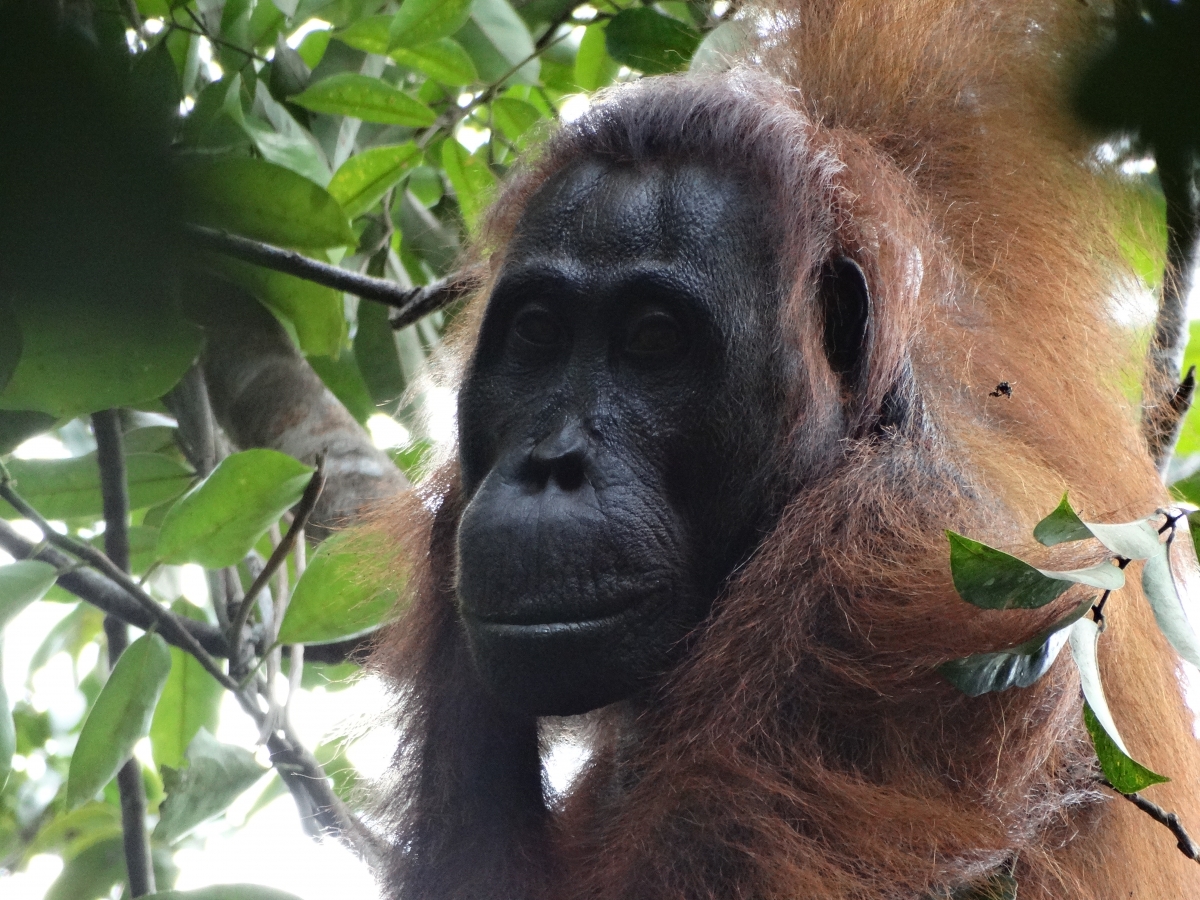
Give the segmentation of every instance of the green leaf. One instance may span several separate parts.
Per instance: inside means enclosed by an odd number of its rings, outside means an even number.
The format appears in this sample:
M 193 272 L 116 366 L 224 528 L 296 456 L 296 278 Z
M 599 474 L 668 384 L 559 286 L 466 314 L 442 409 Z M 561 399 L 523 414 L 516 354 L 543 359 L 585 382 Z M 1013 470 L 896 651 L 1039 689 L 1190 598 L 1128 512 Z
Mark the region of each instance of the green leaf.
M 148 734 L 154 709 L 167 679 L 171 663 L 171 656 L 166 642 L 157 634 L 147 633 L 132 643 L 120 657 L 83 725 L 70 765 L 67 789 L 67 806 L 75 806 L 91 798 L 112 779 L 131 754 L 136 743 Z
M 234 282 L 242 286 L 276 314 L 293 326 L 299 346 L 307 355 L 337 356 L 346 341 L 347 333 L 342 292 L 287 274 L 270 270 L 229 258 L 217 260 L 217 265 Z
M 388 55 L 389 32 L 394 15 L 377 15 L 359 19 L 334 33 L 335 38 L 348 46 L 366 53 L 381 55 Z
M 614 60 L 648 74 L 663 74 L 684 69 L 700 43 L 700 34 L 679 20 L 663 15 L 648 7 L 622 10 L 609 22 L 606 31 L 606 45 L 608 53 Z
M 0 632 L 20 612 L 29 604 L 42 598 L 56 582 L 58 571 L 47 563 L 36 560 L 21 560 L 0 566 Z
M 167 891 L 149 895 L 143 900 L 301 900 L 294 895 L 258 884 L 229 884 L 227 885 L 216 885 L 190 891 Z
M 10 453 L 26 440 L 51 429 L 58 420 L 56 416 L 34 411 L 12 411 L 0 409 L 0 456 Z
M 172 844 L 203 822 L 225 811 L 233 801 L 256 782 L 267 770 L 258 764 L 253 753 L 239 747 L 218 742 L 206 729 L 199 729 L 186 750 L 186 767 L 178 770 L 167 766 L 164 770 L 164 786 L 167 796 L 160 808 L 160 818 L 153 834 L 155 840 L 165 844 Z
M 1087 539 L 1093 536 L 1087 525 L 1083 523 L 1069 503 L 1067 494 L 1064 494 L 1058 506 L 1035 526 L 1033 534 L 1036 540 L 1046 546 L 1050 546 Z
M 373 402 L 378 406 L 391 404 L 402 396 L 407 384 L 400 364 L 396 346 L 394 332 L 388 320 L 388 311 L 380 304 L 360 304 L 358 311 L 358 329 L 355 335 L 353 347 L 356 360 Z
M 473 61 L 464 48 L 451 38 L 447 37 L 412 48 L 394 48 L 389 55 L 399 64 L 420 71 L 441 84 L 455 87 L 466 86 L 476 81 L 479 77 Z
M 535 46 L 528 27 L 507 0 L 474 0 L 470 15 L 472 22 L 507 63 L 507 68 L 520 65 L 520 70 L 510 78 L 521 83 L 536 84 L 541 62 L 535 55 Z
M 496 180 L 487 165 L 485 156 L 479 152 L 471 154 L 455 140 L 446 140 L 443 145 L 442 159 L 446 174 L 454 188 L 463 216 L 469 228 L 474 228 L 479 217 L 486 208 L 494 191 Z
M 11 770 L 12 758 L 16 750 L 17 740 L 15 724 L 4 684 L 3 678 L 0 678 L 0 792 L 6 786 Z M 2 640 L 0 640 L 0 667 L 3 666 Z
M 22 497 L 49 520 L 62 520 L 90 517 L 99 518 L 104 514 L 95 452 L 83 456 L 69 459 L 13 459 L 6 464 Z M 125 457 L 130 508 L 136 510 L 153 506 L 177 496 L 188 488 L 194 473 L 174 458 L 159 454 L 132 453 Z M 16 511 L 6 503 L 0 503 L 0 517 L 18 518 Z
M 379 79 L 353 73 L 340 73 L 326 78 L 310 86 L 302 93 L 292 98 L 292 102 L 318 113 L 349 116 L 372 122 L 412 127 L 426 127 L 433 124 L 437 117 L 432 109 Z
M 111 407 L 136 406 L 166 393 L 176 384 L 200 352 L 201 332 L 183 317 L 165 289 L 160 295 L 148 296 L 139 292 L 126 297 L 22 293 L 22 302 L 13 305 L 13 313 L 22 334 L 23 348 L 18 362 L 0 396 L 0 409 L 34 410 L 57 416 L 73 416 Z
M 1105 777 L 1119 792 L 1127 794 L 1136 793 L 1151 785 L 1168 782 L 1170 779 L 1154 772 L 1129 757 L 1113 740 L 1099 721 L 1090 705 L 1085 701 L 1084 708 L 1084 720 Z
M 158 528 L 146 526 L 132 526 L 128 528 L 129 555 L 130 571 L 135 574 L 145 573 L 158 559 L 157 554 Z M 92 546 L 99 550 L 104 551 L 104 537 L 102 532 L 88 541 Z
M 995 652 L 977 654 L 947 662 L 937 667 L 939 672 L 963 692 L 972 697 L 991 692 L 1002 691 L 1012 687 L 1029 687 L 1045 674 L 1057 658 L 1069 636 L 1067 628 L 1087 613 L 1091 606 L 1091 598 L 1081 603 L 1076 609 L 1028 641 L 1011 648 Z
M 1039 608 L 1056 599 L 1077 583 L 1109 590 L 1119 589 L 1124 583 L 1123 571 L 1107 562 L 1082 570 L 1060 571 L 1038 569 L 1011 555 L 948 530 L 947 534 L 951 547 L 951 570 L 955 588 L 964 600 L 983 609 L 1032 609 Z
M 159 538 L 159 555 L 165 562 L 176 564 L 195 562 L 207 568 L 216 569 L 237 565 L 254 544 L 282 514 L 299 500 L 314 470 L 285 454 L 270 449 L 252 449 L 231 455 L 222 461 L 208 477 L 176 502 L 163 520 Z
M 50 822 L 43 826 L 25 852 L 26 859 L 40 853 L 56 853 L 66 860 L 70 860 L 95 844 L 122 836 L 122 829 L 119 809 L 106 803 L 97 801 L 85 804 L 73 810 L 60 811 Z
M 415 47 L 453 34 L 465 24 L 470 15 L 473 0 L 404 0 L 399 10 L 392 19 L 389 30 L 389 49 L 400 47 Z
M 532 127 L 541 120 L 541 115 L 535 106 L 527 102 L 516 98 L 502 97 L 492 101 L 492 109 L 495 122 L 503 134 L 511 140 L 516 141 L 520 138 Z
M 356 241 L 345 213 L 330 194 L 312 181 L 282 166 L 259 159 L 229 157 L 217 160 L 191 159 L 183 168 L 189 190 L 183 215 L 191 221 L 282 246 L 314 249 L 354 245 Z
M 188 746 L 202 728 L 212 732 L 217 726 L 219 705 L 223 695 L 223 688 L 192 655 L 172 646 L 170 650 L 171 668 L 160 700 L 155 710 L 149 733 L 154 759 L 157 765 L 178 768 L 183 764 Z M 172 605 L 172 612 L 196 621 L 207 621 L 203 610 L 181 598 Z
M 1145 561 L 1142 582 L 1143 591 L 1152 608 L 1159 628 L 1181 657 L 1194 665 L 1200 666 L 1200 642 L 1188 619 L 1184 604 L 1184 594 L 1176 581 L 1171 564 L 1172 552 L 1185 552 L 1191 543 L 1187 520 L 1182 516 L 1177 522 L 1177 531 L 1168 544 L 1159 545 L 1161 551 Z M 1181 530 L 1184 539 L 1176 544 Z
M 619 68 L 615 61 L 609 56 L 606 47 L 605 27 L 603 23 L 594 23 L 586 28 L 576 56 L 574 75 L 576 82 L 583 91 L 592 92 L 612 82 Z
M 44 900 L 91 900 L 108 896 L 113 886 L 127 878 L 122 837 L 116 836 L 94 844 L 68 861 L 45 895 Z
M 356 217 L 368 211 L 393 187 L 403 178 L 406 172 L 420 160 L 421 152 L 412 141 L 403 144 L 377 147 L 353 155 L 338 169 L 329 185 L 329 191 L 338 201 L 349 216 Z
M 302 643 L 307 644 L 333 642 L 368 632 L 386 620 L 394 609 L 400 586 L 386 585 L 378 566 L 371 560 L 380 558 L 385 548 L 375 548 L 360 537 L 348 547 L 349 534 L 341 534 L 326 540 L 313 556 L 295 589 L 281 625 L 278 641 L 282 644 Z
M 1179 440 L 1175 449 L 1176 455 L 1181 457 L 1200 452 L 1200 405 L 1194 404 L 1185 417 Z M 1187 344 L 1182 368 L 1185 373 L 1190 366 L 1200 364 L 1200 321 L 1192 321 L 1189 326 L 1189 339 Z M 1191 479 L 1197 483 L 1197 495 L 1200 495 L 1200 474 Z M 1157 247 L 1165 247 L 1165 236 Z M 1155 191 L 1156 197 L 1161 197 L 1161 192 Z M 1186 496 L 1195 502 L 1196 497 Z M 1161 261 L 1158 269 L 1161 271 Z M 1161 248 L 1159 258 L 1161 260 Z

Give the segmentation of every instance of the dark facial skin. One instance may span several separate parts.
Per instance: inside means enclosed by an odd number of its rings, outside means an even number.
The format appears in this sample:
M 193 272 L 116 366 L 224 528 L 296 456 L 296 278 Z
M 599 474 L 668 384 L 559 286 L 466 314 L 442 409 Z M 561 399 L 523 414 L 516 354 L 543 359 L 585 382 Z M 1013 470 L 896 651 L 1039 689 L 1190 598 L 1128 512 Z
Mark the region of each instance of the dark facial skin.
M 628 697 L 651 683 L 685 650 L 687 636 L 707 614 L 732 570 L 751 553 L 777 513 L 774 449 L 780 437 L 782 375 L 775 340 L 779 288 L 757 194 L 735 178 L 698 166 L 665 163 L 636 168 L 582 160 L 550 180 L 527 205 L 487 309 L 479 344 L 459 400 L 462 476 L 467 505 L 458 532 L 458 604 L 477 670 L 502 702 L 535 714 L 571 715 Z

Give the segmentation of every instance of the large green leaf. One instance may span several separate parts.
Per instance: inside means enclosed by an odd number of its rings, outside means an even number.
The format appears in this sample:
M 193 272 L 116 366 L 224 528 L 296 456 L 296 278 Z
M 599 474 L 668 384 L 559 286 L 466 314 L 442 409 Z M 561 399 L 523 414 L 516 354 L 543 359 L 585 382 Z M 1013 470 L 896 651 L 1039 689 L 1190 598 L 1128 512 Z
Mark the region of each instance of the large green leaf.
M 1108 562 L 1081 570 L 1059 571 L 1038 569 L 1011 555 L 948 530 L 947 534 L 951 548 L 951 570 L 955 588 L 964 600 L 983 609 L 1033 609 L 1043 606 L 1059 597 L 1075 584 L 1084 584 L 1106 590 L 1117 590 L 1124 585 L 1124 574 L 1120 569 Z
M 26 851 L 26 859 L 40 853 L 54 853 L 66 860 L 72 859 L 94 844 L 121 837 L 122 829 L 119 809 L 102 801 L 94 801 L 70 810 L 61 811 L 39 830 L 35 838 Z
M 226 885 L 217 885 L 190 891 L 167 891 L 149 895 L 143 900 L 301 900 L 294 895 L 258 884 L 228 884 Z
M 1187 519 L 1181 517 L 1176 524 L 1179 530 L 1169 544 L 1160 545 L 1160 552 L 1145 561 L 1142 582 L 1143 591 L 1153 610 L 1158 626 L 1181 657 L 1196 666 L 1200 666 L 1200 641 L 1192 627 L 1184 607 L 1184 594 L 1174 576 L 1171 556 L 1178 553 L 1192 553 L 1192 548 Z
M 1146 519 L 1133 522 L 1114 524 L 1086 523 L 1088 530 L 1108 549 L 1116 555 L 1131 559 L 1146 559 L 1156 556 L 1163 551 L 1162 538 L 1158 531 L 1158 523 L 1156 519 Z
M 149 733 L 154 759 L 157 765 L 178 768 L 183 764 L 188 746 L 202 728 L 213 731 L 217 728 L 218 712 L 224 689 L 193 656 L 172 646 L 170 672 L 152 720 Z M 172 612 L 196 621 L 205 621 L 206 617 L 199 607 L 181 599 L 172 604 Z
M 326 78 L 312 85 L 302 93 L 292 98 L 292 102 L 318 113 L 349 116 L 372 122 L 411 127 L 428 127 L 436 120 L 436 114 L 429 107 L 379 79 L 354 73 L 339 73 Z
M 13 459 L 7 464 L 20 494 L 48 519 L 62 519 L 99 516 L 103 513 L 97 460 L 94 452 L 81 457 L 66 459 Z M 159 454 L 135 453 L 126 457 L 127 479 L 131 509 L 140 509 L 155 505 L 181 494 L 191 482 L 193 474 L 186 466 L 171 457 Z M 0 515 L 11 518 L 18 514 L 6 504 L 1 504 Z
M 575 80 L 581 89 L 589 92 L 594 91 L 612 82 L 620 68 L 607 52 L 604 23 L 595 23 L 586 28 L 576 56 L 574 72 Z
M 236 565 L 282 513 L 298 501 L 312 476 L 313 469 L 282 453 L 267 449 L 253 449 L 231 455 L 222 461 L 206 479 L 177 501 L 162 521 L 159 539 L 159 555 L 165 562 L 178 564 L 193 562 L 214 569 Z
M 165 844 L 172 844 L 200 824 L 226 810 L 233 801 L 256 782 L 267 770 L 257 763 L 254 754 L 240 747 L 219 743 L 206 729 L 200 729 L 190 743 L 186 752 L 186 767 L 177 770 L 171 767 L 164 768 L 164 787 L 168 794 L 160 809 L 160 819 L 154 831 L 154 838 Z
M 389 48 L 406 47 L 416 47 L 453 34 L 464 25 L 471 13 L 472 0 L 404 0 L 399 10 L 393 18 L 389 30 Z
M 28 605 L 44 596 L 57 579 L 57 570 L 49 564 L 36 560 L 21 560 L 0 566 L 0 632 L 22 610 Z
M 14 480 L 17 492 L 45 517 L 53 520 L 103 516 L 98 464 L 94 452 L 85 456 L 67 459 L 14 459 L 6 464 Z M 156 505 L 185 492 L 194 474 L 176 459 L 160 454 L 132 453 L 125 456 L 130 509 L 137 510 Z M 6 503 L 0 502 L 0 516 L 7 518 L 19 517 L 16 511 Z
M 12 302 L 11 309 L 22 335 L 22 352 L 18 362 L 0 396 L 0 409 L 34 410 L 57 416 L 72 416 L 120 406 L 135 406 L 163 395 L 177 383 L 199 353 L 201 333 L 187 321 L 164 293 L 163 299 L 80 296 L 63 293 L 23 297 Z
M 421 152 L 412 141 L 402 144 L 376 147 L 352 156 L 338 169 L 329 185 L 329 191 L 339 202 L 348 215 L 355 217 L 368 211 L 393 187 L 404 177 L 405 173 L 421 159 Z
M 45 895 L 44 900 L 98 900 L 103 897 L 108 897 L 113 886 L 126 879 L 126 872 L 122 837 L 114 836 L 93 844 L 73 858 L 67 861 L 62 870 Z
M 112 779 L 131 754 L 136 743 L 148 734 L 154 709 L 167 679 L 172 658 L 166 643 L 158 634 L 148 633 L 134 641 L 121 656 L 83 725 L 70 765 L 67 789 L 67 806 L 75 806 L 91 798 Z
M 608 24 L 606 31 L 606 45 L 608 53 L 614 60 L 649 74 L 661 74 L 681 70 L 686 67 L 701 40 L 699 33 L 684 23 L 646 7 L 621 10 Z
M 182 168 L 189 187 L 185 216 L 191 221 L 282 246 L 315 249 L 352 245 L 357 243 L 345 213 L 330 194 L 312 181 L 282 166 L 255 158 L 228 157 L 216 160 L 190 159 Z
M 378 565 L 370 564 L 375 554 L 360 539 L 356 545 L 348 545 L 348 535 L 336 535 L 324 542 L 311 559 L 293 594 L 281 625 L 278 641 L 283 644 L 332 642 L 365 633 L 384 622 L 394 609 L 400 586 L 384 584 Z
M 217 260 L 218 267 L 234 282 L 242 286 L 280 317 L 292 325 L 300 348 L 308 355 L 336 356 L 347 339 L 347 330 L 342 292 L 289 274 L 270 270 L 229 258 Z

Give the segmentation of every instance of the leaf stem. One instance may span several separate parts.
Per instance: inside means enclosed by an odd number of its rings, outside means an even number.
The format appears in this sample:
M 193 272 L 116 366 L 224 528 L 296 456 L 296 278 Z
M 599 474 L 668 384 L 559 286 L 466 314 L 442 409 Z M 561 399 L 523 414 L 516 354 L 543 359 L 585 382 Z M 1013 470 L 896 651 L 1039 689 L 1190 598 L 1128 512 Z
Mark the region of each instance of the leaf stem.
M 1128 800 L 1156 821 L 1169 829 L 1176 838 L 1179 850 L 1189 859 L 1200 863 L 1200 847 L 1189 835 L 1175 813 L 1166 810 L 1136 793 L 1125 794 L 1116 789 L 1107 779 L 1099 778 L 1097 782 Z

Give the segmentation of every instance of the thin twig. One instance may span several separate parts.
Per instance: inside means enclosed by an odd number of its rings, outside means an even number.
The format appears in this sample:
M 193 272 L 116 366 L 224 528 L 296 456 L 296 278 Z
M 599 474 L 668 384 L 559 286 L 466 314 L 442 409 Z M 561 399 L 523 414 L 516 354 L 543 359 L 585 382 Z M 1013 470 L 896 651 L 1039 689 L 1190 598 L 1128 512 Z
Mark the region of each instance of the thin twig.
M 317 455 L 316 468 L 296 508 L 293 521 L 285 536 L 274 549 L 262 570 L 254 580 L 231 619 L 229 638 L 231 646 L 237 646 L 257 595 L 284 562 L 312 513 L 325 483 L 324 455 Z
M 7 470 L 0 462 L 0 496 L 39 528 L 48 542 L 56 547 L 81 559 L 119 585 L 147 611 L 161 629 L 176 639 L 171 641 L 193 655 L 209 673 L 228 689 L 237 690 L 237 684 L 224 672 L 190 632 L 180 624 L 176 616 L 152 598 L 129 576 L 116 567 L 106 555 L 87 544 L 56 532 L 45 519 L 12 488 L 12 480 Z
M 366 300 L 385 304 L 398 310 L 391 318 L 394 328 L 403 327 L 462 298 L 476 287 L 481 273 L 471 269 L 453 274 L 422 287 L 405 288 L 394 282 L 361 274 L 312 259 L 299 253 L 203 226 L 187 225 L 187 233 L 208 249 L 270 269 L 288 274 L 328 287 L 348 292 Z
M 1194 861 L 1200 862 L 1200 847 L 1192 840 L 1174 812 L 1168 812 L 1156 804 L 1146 799 L 1137 793 L 1124 793 L 1115 788 L 1107 779 L 1099 778 L 1099 783 L 1119 794 L 1160 824 L 1168 828 L 1176 838 L 1178 848 L 1185 856 Z
M 104 534 L 105 553 L 115 566 L 128 575 L 130 570 L 130 554 L 128 528 L 129 503 L 122 435 L 118 412 L 111 409 L 92 414 L 92 426 L 97 445 L 97 454 L 105 529 Z M 147 801 L 140 763 L 131 755 L 118 770 L 117 779 L 121 815 L 123 845 L 129 894 L 134 898 L 154 893 L 156 889 L 149 841 L 145 821 Z M 108 643 L 109 665 L 114 668 L 128 645 L 127 624 L 115 616 L 105 616 L 104 628 Z

